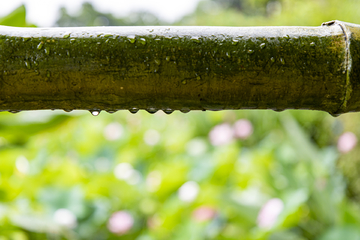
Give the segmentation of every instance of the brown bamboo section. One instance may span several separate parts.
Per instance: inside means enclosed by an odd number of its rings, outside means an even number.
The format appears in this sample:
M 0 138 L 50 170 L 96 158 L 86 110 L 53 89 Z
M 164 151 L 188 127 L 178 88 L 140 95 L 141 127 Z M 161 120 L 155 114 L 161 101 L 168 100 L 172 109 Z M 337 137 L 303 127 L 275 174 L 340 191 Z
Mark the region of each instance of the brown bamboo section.
M 96 111 L 105 110 L 109 112 L 125 109 L 135 112 L 140 108 L 152 113 L 160 109 L 167 113 L 177 110 L 184 112 L 193 110 L 256 109 L 306 109 L 326 111 L 334 115 L 360 110 L 360 72 L 359 68 L 360 44 L 360 26 L 336 21 L 324 23 L 321 27 L 103 27 L 81 28 L 24 28 L 0 27 L 0 110 L 14 112 L 23 110 L 62 109 L 68 111 L 76 109 L 84 109 Z

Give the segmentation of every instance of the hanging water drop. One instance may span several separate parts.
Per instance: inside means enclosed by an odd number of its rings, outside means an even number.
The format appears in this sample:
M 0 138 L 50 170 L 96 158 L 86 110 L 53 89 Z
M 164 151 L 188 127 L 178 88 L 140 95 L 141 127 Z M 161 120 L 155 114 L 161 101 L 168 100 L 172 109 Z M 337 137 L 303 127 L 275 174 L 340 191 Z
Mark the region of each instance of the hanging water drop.
M 140 110 L 137 108 L 131 108 L 129 109 L 130 113 L 134 114 L 138 112 Z
M 311 47 L 315 47 L 316 43 L 315 45 L 315 42 L 311 42 L 310 45 Z
M 181 83 L 184 85 L 188 84 L 187 83 L 186 79 L 185 81 L 184 79 Z
M 183 113 L 187 113 L 190 112 L 190 109 L 188 108 L 183 108 L 179 110 Z
M 240 40 L 234 39 L 233 38 L 232 43 L 233 45 L 237 45 L 239 41 Z
M 94 116 L 98 116 L 100 114 L 100 110 L 89 110 L 92 115 Z
M 106 110 L 107 113 L 112 114 L 118 111 L 116 110 Z
M 15 114 L 20 112 L 20 110 L 9 110 L 9 112 Z
M 270 60 L 273 64 L 275 62 L 275 58 L 273 57 L 271 57 Z
M 166 56 L 166 61 L 170 61 L 171 57 L 170 59 L 170 56 Z
M 62 37 L 65 39 L 69 38 L 70 36 L 70 34 L 66 34 Z
M 261 49 L 264 49 L 266 47 L 266 43 L 261 43 L 260 46 Z
M 250 49 L 246 52 L 249 54 L 253 54 L 254 52 L 254 50 Z
M 70 43 L 74 43 L 76 40 L 77 39 L 74 38 L 70 39 Z
M 174 112 L 174 110 L 167 108 L 169 109 L 164 109 L 163 112 L 167 114 L 170 114 Z
M 280 58 L 280 60 L 281 64 L 285 65 L 285 60 L 282 58 Z
M 158 110 L 158 109 L 151 107 L 149 108 L 147 108 L 146 111 L 151 114 L 153 114 L 157 112 Z
M 62 109 L 66 112 L 70 112 L 74 110 L 71 109 Z
M 274 110 L 272 111 L 278 112 L 282 112 L 286 109 L 279 108 L 275 108 L 271 110 Z

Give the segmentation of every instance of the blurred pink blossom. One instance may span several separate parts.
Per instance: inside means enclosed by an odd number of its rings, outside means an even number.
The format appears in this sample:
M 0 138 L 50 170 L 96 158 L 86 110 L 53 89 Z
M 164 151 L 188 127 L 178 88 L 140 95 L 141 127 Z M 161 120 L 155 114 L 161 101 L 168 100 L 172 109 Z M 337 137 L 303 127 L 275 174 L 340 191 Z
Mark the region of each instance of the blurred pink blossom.
M 273 198 L 266 202 L 262 207 L 258 215 L 257 219 L 257 223 L 260 228 L 265 228 L 269 229 L 269 228 L 273 227 L 276 222 L 278 217 L 282 211 L 284 207 L 284 204 L 282 200 L 277 198 Z
M 242 139 L 245 139 L 249 137 L 253 132 L 253 128 L 252 124 L 249 120 L 243 119 L 239 119 L 241 120 L 236 121 L 233 127 L 234 129 L 234 133 L 235 137 Z
M 234 136 L 233 129 L 230 124 L 226 123 L 224 123 L 216 126 L 210 131 L 209 136 L 210 141 L 212 145 L 217 146 L 224 145 L 230 143 L 233 139 L 233 134 Z
M 351 132 L 344 132 L 339 138 L 337 143 L 337 147 L 340 152 L 345 153 L 346 153 L 352 150 L 356 145 L 358 140 L 355 134 Z
M 126 211 L 119 211 L 114 213 L 113 213 L 109 219 L 107 227 L 108 227 L 109 231 L 121 235 L 126 233 L 133 227 L 134 221 L 134 220 L 131 214 Z
M 192 215 L 195 220 L 199 222 L 207 221 L 213 219 L 216 215 L 216 210 L 210 207 L 206 206 L 203 206 L 199 207 L 193 211 Z

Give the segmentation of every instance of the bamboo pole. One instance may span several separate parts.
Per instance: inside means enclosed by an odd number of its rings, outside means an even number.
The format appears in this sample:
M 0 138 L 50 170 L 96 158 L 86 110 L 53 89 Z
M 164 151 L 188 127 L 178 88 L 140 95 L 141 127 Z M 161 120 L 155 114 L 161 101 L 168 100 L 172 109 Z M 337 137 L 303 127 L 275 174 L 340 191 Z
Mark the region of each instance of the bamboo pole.
M 319 27 L 105 27 L 71 28 L 24 28 L 0 27 L 0 110 L 15 112 L 23 110 L 56 109 L 72 110 L 77 109 L 87 109 L 96 113 L 102 110 L 112 112 L 122 109 L 127 109 L 135 113 L 141 108 L 153 113 L 160 109 L 167 113 L 177 110 L 184 112 L 193 110 L 256 109 L 272 109 L 280 111 L 286 109 L 306 109 L 326 111 L 333 115 L 360 110 L 360 29 L 358 25 L 336 21 L 331 21 Z

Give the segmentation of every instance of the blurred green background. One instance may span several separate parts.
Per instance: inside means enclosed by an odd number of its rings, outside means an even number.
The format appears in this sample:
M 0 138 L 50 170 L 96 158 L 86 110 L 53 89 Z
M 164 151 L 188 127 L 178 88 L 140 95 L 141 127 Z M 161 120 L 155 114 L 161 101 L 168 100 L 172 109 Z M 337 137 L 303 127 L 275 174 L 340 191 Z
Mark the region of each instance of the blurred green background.
M 166 239 L 183 240 L 221 239 L 260 240 L 313 240 L 360 240 L 360 148 L 356 142 L 360 132 L 360 114 L 351 113 L 335 118 L 324 112 L 308 111 L 238 111 L 174 113 L 170 115 L 159 112 L 152 114 L 143 111 L 133 114 L 123 110 L 112 114 L 102 112 L 96 118 L 86 111 L 29 111 L 15 114 L 0 112 L 0 240 L 53 239 L 125 239 L 148 240 Z M 207 0 L 200 2 L 196 11 L 174 25 L 205 25 L 244 26 L 267 25 L 301 25 L 318 26 L 323 22 L 335 19 L 359 24 L 360 2 L 355 0 L 344 0 L 340 2 L 333 0 Z M 120 18 L 98 11 L 87 2 L 78 14 L 72 15 L 65 9 L 59 9 L 60 15 L 56 26 L 139 25 L 168 25 L 151 13 L 139 12 Z M 26 21 L 26 8 L 22 6 L 0 19 L 0 25 L 17 26 L 34 26 Z

